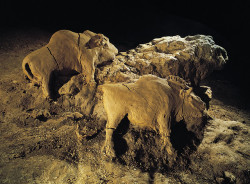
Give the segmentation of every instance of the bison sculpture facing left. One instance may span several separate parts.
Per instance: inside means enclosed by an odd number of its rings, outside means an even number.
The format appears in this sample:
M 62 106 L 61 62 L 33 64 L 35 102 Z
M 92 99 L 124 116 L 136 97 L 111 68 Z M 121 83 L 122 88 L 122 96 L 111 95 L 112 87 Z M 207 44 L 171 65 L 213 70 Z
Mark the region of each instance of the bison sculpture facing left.
M 186 126 L 189 131 L 195 130 L 195 126 L 199 124 L 196 120 L 201 120 L 205 109 L 205 104 L 200 98 L 193 93 L 192 88 L 187 86 L 184 80 L 176 76 L 169 76 L 166 80 L 152 75 L 146 75 L 141 77 L 134 83 L 127 83 L 105 84 L 101 87 L 103 94 L 103 100 L 104 106 L 108 119 L 106 126 L 106 138 L 103 150 L 108 157 L 115 157 L 115 152 L 113 148 L 112 136 L 114 131 L 126 114 L 131 124 L 141 127 L 141 128 L 154 130 L 160 134 L 162 142 L 162 149 L 165 149 L 170 157 L 174 158 L 176 154 L 170 141 L 171 125 L 174 120 L 179 123 L 182 119 L 186 124 Z

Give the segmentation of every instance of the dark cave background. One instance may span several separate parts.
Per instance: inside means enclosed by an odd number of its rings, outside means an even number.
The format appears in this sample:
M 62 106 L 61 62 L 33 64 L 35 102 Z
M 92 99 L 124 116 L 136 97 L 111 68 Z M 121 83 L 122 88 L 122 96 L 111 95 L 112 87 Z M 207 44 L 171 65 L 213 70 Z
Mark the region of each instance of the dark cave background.
M 109 40 L 119 48 L 127 50 L 136 46 L 140 43 L 145 43 L 157 37 L 177 35 L 184 36 L 198 34 L 212 35 L 216 43 L 226 49 L 229 56 L 229 60 L 223 71 L 213 73 L 212 78 L 222 80 L 228 80 L 241 90 L 242 95 L 247 97 L 250 91 L 249 85 L 250 71 L 248 67 L 249 58 L 247 45 L 249 37 L 247 29 L 250 20 L 248 15 L 250 7 L 246 1 L 218 1 L 190 1 L 162 1 L 158 0 L 148 1 L 135 1 L 130 0 L 124 1 L 91 0 L 87 1 L 42 1 L 38 0 L 34 1 L 20 1 L 2 0 L 0 3 L 0 33 L 16 30 L 23 28 L 36 27 L 48 31 L 52 33 L 61 29 L 68 29 L 77 32 L 82 32 L 87 29 L 96 32 L 102 33 L 111 39 Z M 244 107 L 250 108 L 250 99 L 245 97 Z

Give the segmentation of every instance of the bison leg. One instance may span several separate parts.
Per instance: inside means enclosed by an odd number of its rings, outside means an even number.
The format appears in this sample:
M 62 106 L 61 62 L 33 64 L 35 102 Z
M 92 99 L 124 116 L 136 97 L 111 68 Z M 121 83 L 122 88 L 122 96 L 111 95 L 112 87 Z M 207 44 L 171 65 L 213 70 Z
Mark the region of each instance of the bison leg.
M 104 151 L 105 155 L 111 158 L 114 158 L 115 156 L 114 145 L 112 140 L 112 136 L 113 136 L 114 129 L 108 128 L 106 128 L 106 138 L 105 143 L 103 149 L 103 153 Z
M 115 118 L 115 120 L 112 119 L 114 118 L 107 118 L 109 119 L 107 124 L 106 127 L 106 138 L 105 143 L 103 149 L 103 150 L 106 155 L 107 156 L 111 158 L 115 158 L 114 144 L 112 140 L 113 134 L 114 131 L 119 124 L 123 118 L 123 116 L 119 116 Z M 115 116 L 110 116 L 113 117 Z
M 45 98 L 50 98 L 50 93 L 49 84 L 50 86 L 49 81 L 49 76 L 48 78 L 44 78 L 42 81 L 42 88 L 43 94 Z
M 167 152 L 169 156 L 171 156 L 175 157 L 175 152 L 170 141 L 171 125 L 171 121 L 170 116 L 162 115 L 160 115 L 158 119 L 159 127 L 159 133 L 160 133 L 163 145 L 162 149 L 166 149 Z

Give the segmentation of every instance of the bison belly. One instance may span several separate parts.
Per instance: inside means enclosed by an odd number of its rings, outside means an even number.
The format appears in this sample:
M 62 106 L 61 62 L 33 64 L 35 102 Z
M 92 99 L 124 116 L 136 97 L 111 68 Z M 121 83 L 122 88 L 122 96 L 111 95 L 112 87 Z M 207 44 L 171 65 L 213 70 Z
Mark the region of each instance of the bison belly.
M 156 123 L 156 118 L 157 114 L 153 109 L 149 107 L 147 103 L 142 100 L 134 104 L 130 104 L 129 110 L 128 113 L 128 118 L 131 124 L 144 128 L 154 129 L 155 131 Z

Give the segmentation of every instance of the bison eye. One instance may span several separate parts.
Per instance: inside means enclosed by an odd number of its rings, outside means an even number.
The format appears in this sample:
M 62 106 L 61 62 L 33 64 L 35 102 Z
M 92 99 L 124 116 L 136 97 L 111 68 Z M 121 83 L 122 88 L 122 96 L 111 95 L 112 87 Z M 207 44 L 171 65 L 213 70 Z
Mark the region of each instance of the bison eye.
M 105 44 L 106 43 L 102 40 L 100 44 L 104 46 Z
M 104 48 L 108 48 L 108 44 L 106 42 L 104 45 Z

